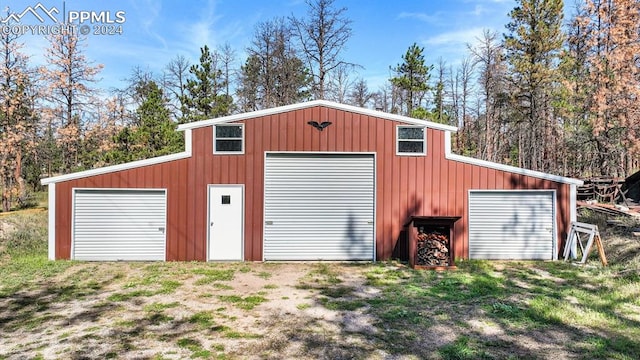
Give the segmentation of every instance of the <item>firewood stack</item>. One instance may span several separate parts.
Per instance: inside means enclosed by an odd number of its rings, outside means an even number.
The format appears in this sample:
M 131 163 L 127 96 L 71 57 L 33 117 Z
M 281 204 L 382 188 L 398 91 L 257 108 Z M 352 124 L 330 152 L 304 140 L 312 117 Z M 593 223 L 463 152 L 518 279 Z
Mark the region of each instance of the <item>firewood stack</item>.
M 419 232 L 417 238 L 417 249 L 416 264 L 423 266 L 449 266 L 450 258 L 448 244 L 448 236 L 437 233 L 429 233 Z

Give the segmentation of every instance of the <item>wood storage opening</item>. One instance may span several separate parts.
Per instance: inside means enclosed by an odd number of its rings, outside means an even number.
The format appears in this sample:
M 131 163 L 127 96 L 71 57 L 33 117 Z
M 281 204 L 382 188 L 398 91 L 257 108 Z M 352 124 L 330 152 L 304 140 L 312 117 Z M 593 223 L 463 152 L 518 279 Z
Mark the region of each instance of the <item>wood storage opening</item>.
M 453 225 L 461 217 L 445 217 L 415 216 L 405 225 L 408 236 L 409 248 L 409 262 L 412 268 L 417 269 L 433 269 L 438 270 L 451 269 L 455 268 L 453 243 Z

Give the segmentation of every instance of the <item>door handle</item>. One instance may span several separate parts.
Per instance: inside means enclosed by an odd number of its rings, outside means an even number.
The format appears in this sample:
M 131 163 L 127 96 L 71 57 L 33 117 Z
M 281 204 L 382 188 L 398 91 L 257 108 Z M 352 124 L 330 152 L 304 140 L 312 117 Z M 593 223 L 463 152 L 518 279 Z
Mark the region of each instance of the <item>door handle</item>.
M 210 223 L 210 226 L 214 226 L 214 222 L 212 220 Z

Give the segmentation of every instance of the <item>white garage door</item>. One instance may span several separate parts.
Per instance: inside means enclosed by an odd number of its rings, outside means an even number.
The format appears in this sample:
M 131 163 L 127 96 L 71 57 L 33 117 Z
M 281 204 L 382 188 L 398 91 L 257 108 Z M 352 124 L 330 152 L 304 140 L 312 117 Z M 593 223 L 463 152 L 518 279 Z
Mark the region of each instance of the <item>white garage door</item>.
M 310 154 L 267 154 L 265 167 L 264 260 L 374 260 L 374 155 Z
M 166 194 L 164 190 L 157 190 L 77 189 L 74 195 L 72 258 L 78 260 L 165 260 Z
M 477 259 L 553 259 L 555 251 L 555 213 L 554 192 L 548 191 L 471 191 L 469 195 L 469 258 Z

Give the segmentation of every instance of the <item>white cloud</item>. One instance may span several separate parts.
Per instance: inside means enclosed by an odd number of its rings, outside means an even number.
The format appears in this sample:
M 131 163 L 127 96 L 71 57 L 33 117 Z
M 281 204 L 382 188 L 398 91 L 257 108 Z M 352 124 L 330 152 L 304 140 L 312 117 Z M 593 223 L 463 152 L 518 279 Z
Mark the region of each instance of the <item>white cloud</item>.
M 474 28 L 458 30 L 457 31 L 445 32 L 432 37 L 430 37 L 423 41 L 424 44 L 431 45 L 444 45 L 474 43 L 476 39 L 481 37 L 484 29 L 483 27 L 474 27 Z
M 471 15 L 476 16 L 481 16 L 485 14 L 489 13 L 489 12 L 485 7 L 480 4 L 476 4 L 473 10 L 473 11 L 470 12 Z
M 146 0 L 139 3 L 135 1 L 131 3 L 134 9 L 137 11 L 136 18 L 145 34 L 161 44 L 165 48 L 167 48 L 167 41 L 159 32 L 155 30 L 156 21 L 159 18 L 162 11 L 162 2 L 157 0 Z M 161 29 L 162 25 L 160 25 Z

